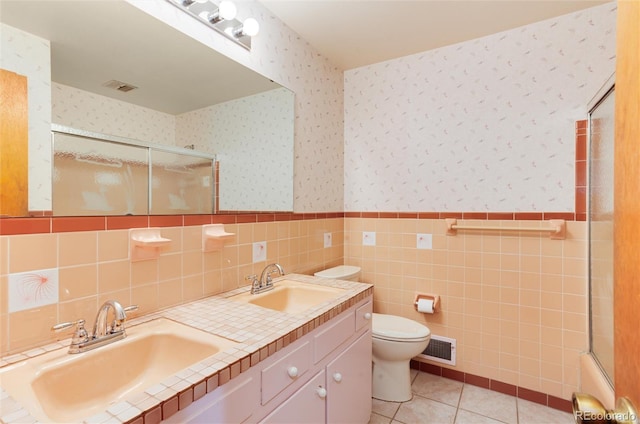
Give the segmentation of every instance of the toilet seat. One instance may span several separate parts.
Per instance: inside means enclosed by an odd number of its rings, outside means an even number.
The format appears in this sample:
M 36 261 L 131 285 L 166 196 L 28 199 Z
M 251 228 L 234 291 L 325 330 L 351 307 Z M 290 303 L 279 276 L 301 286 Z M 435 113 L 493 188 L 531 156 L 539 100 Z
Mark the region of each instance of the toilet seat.
M 372 337 L 378 339 L 399 342 L 412 342 L 423 341 L 430 337 L 431 333 L 429 328 L 415 321 L 402 317 L 377 313 L 373 313 L 372 326 Z

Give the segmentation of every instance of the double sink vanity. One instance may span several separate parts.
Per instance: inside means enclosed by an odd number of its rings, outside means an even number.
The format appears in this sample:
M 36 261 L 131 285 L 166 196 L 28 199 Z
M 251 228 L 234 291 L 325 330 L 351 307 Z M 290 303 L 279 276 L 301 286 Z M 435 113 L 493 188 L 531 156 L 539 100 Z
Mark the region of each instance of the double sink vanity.
M 7 424 L 14 422 L 114 422 L 149 424 L 165 421 L 170 423 L 311 422 L 368 422 L 371 408 L 371 335 L 372 285 L 355 282 L 290 274 L 273 280 L 273 289 L 266 291 L 245 287 L 126 321 L 126 338 L 76 354 L 69 353 L 69 346 L 60 343 L 3 359 L 0 375 L 0 420 Z

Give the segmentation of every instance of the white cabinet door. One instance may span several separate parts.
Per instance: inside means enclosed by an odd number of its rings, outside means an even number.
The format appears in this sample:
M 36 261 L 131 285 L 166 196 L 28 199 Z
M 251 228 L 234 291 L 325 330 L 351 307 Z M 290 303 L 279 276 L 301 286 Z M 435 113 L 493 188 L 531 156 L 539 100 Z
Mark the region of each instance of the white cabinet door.
M 291 397 L 265 418 L 262 422 L 265 423 L 283 424 L 287 423 L 296 424 L 316 424 L 325 423 L 326 414 L 325 413 L 327 391 L 325 384 L 325 372 L 321 371 L 296 392 Z
M 367 423 L 370 419 L 372 400 L 371 363 L 372 349 L 371 332 L 367 331 L 341 354 L 327 366 L 327 423 L 348 423 L 352 424 Z

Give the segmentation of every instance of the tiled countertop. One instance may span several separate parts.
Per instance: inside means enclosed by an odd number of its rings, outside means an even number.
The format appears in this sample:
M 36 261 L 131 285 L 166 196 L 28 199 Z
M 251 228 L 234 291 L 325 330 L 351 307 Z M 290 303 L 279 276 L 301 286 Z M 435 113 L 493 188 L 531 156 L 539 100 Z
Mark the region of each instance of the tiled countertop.
M 186 369 L 137 395 L 133 395 L 118 403 L 111 405 L 108 410 L 84 419 L 85 423 L 127 423 L 138 424 L 158 422 L 163 417 L 167 417 L 237 376 L 314 329 L 372 294 L 373 285 L 341 280 L 325 279 L 299 274 L 289 274 L 273 281 L 277 287 L 278 280 L 283 279 L 340 288 L 346 290 L 340 296 L 299 314 L 282 313 L 247 303 L 232 301 L 228 297 L 249 291 L 248 286 L 133 319 L 128 322 L 128 327 L 162 317 L 173 320 L 241 343 L 234 347 L 218 353 Z M 16 423 L 34 423 L 39 422 L 3 389 L 0 393 L 0 421 L 5 424 Z M 68 349 L 69 341 L 64 341 L 0 359 L 0 367 L 57 349 Z

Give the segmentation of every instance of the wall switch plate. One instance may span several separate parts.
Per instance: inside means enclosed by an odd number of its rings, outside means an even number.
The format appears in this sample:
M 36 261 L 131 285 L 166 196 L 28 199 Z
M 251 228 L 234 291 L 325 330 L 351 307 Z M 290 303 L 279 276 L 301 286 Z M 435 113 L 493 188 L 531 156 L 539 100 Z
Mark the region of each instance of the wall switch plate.
M 324 247 L 327 248 L 332 246 L 332 234 L 330 233 L 324 233 Z
M 376 233 L 374 232 L 363 232 L 363 237 L 362 242 L 364 246 L 375 246 L 376 244 Z
M 432 249 L 432 234 L 422 234 L 418 233 L 416 237 L 416 243 L 417 249 Z
M 264 242 L 254 242 L 253 245 L 253 263 L 266 261 L 267 255 L 267 246 L 266 241 L 262 241 Z

